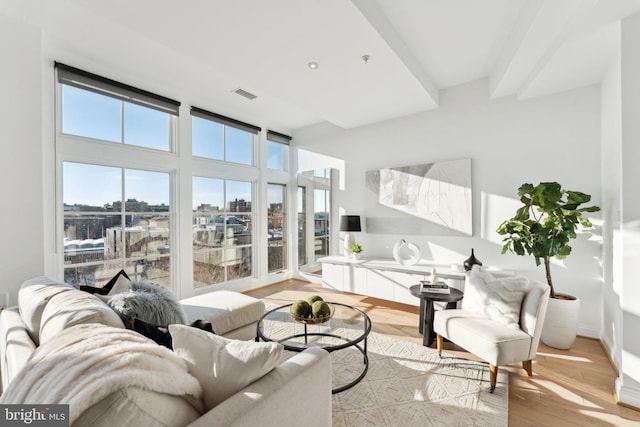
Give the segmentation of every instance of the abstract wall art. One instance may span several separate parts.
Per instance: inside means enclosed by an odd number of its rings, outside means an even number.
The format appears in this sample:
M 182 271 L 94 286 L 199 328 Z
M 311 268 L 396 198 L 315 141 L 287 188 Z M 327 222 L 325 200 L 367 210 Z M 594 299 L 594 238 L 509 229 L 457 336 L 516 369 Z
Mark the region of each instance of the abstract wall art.
M 443 230 L 451 230 L 455 234 L 459 233 L 472 235 L 472 208 L 471 159 L 457 160 L 380 169 L 366 172 L 366 185 L 371 198 L 380 206 L 404 214 L 387 216 L 390 212 L 378 209 L 379 216 L 373 215 L 367 222 L 367 231 L 374 233 L 389 233 L 406 232 L 398 229 L 404 224 L 416 234 L 430 234 L 421 227 L 416 227 L 416 221 L 412 221 L 410 217 L 429 222 L 443 228 L 438 234 L 448 234 Z

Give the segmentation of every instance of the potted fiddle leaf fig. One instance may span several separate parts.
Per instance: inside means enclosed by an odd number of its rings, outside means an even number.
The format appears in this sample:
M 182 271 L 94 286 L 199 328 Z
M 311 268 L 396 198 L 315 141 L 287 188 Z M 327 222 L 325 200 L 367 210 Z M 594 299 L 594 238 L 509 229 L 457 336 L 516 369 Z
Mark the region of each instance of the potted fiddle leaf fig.
M 518 190 L 518 195 L 522 204 L 513 218 L 506 220 L 498 227 L 497 232 L 504 236 L 502 253 L 510 251 L 520 255 L 532 255 L 537 265 L 544 264 L 547 282 L 550 288 L 550 299 L 542 335 L 543 342 L 553 347 L 566 349 L 571 346 L 576 337 L 579 306 L 579 299 L 574 296 L 556 293 L 551 275 L 550 258 L 565 259 L 571 252 L 570 241 L 576 237 L 576 232 L 579 225 L 585 228 L 592 228 L 592 223 L 584 214 L 588 212 L 596 212 L 601 209 L 596 206 L 583 206 L 591 200 L 591 196 L 581 192 L 565 190 L 556 182 L 543 182 L 536 185 L 525 183 Z M 555 330 L 564 325 L 569 326 L 568 330 Z M 571 319 L 563 319 L 566 315 Z

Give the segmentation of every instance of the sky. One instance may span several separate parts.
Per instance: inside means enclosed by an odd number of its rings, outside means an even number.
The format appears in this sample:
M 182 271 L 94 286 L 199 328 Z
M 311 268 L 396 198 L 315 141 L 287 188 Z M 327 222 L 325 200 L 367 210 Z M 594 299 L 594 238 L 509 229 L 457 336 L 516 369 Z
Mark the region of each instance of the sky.
M 128 169 L 124 170 L 124 176 L 121 168 L 65 162 L 63 166 L 63 200 L 65 204 L 81 204 L 93 206 L 103 206 L 122 199 L 122 184 L 124 178 L 124 200 L 133 199 L 146 202 L 153 205 L 170 204 L 169 191 L 169 173 L 143 171 Z

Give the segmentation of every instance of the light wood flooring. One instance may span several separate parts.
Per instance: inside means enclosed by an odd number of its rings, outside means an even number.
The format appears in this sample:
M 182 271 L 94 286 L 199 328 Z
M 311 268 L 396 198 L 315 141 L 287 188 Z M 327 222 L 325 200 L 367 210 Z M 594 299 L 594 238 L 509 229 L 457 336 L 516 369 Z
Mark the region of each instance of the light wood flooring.
M 616 374 L 598 340 L 579 337 L 570 350 L 557 350 L 540 344 L 537 356 L 533 363 L 534 376 L 528 377 L 519 363 L 508 367 L 509 375 L 509 426 L 640 426 L 640 412 L 617 404 L 614 395 L 614 384 Z M 246 293 L 274 304 L 281 305 L 315 294 L 322 296 L 325 300 L 350 304 L 366 312 L 371 318 L 374 331 L 393 336 L 399 339 L 421 344 L 422 338 L 417 329 L 419 313 L 417 307 L 359 295 L 334 291 L 323 287 L 318 283 L 310 283 L 298 280 L 289 280 L 246 292 Z M 444 344 L 448 350 L 464 357 L 474 358 L 452 344 Z

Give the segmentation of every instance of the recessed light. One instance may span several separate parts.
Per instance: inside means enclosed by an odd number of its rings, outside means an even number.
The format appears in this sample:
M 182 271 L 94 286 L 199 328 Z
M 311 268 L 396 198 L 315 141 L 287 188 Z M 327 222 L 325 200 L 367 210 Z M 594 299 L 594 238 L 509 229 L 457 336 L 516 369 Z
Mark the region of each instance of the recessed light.
M 309 68 L 312 69 L 317 69 L 318 67 L 318 63 L 316 62 L 309 62 L 308 65 Z

